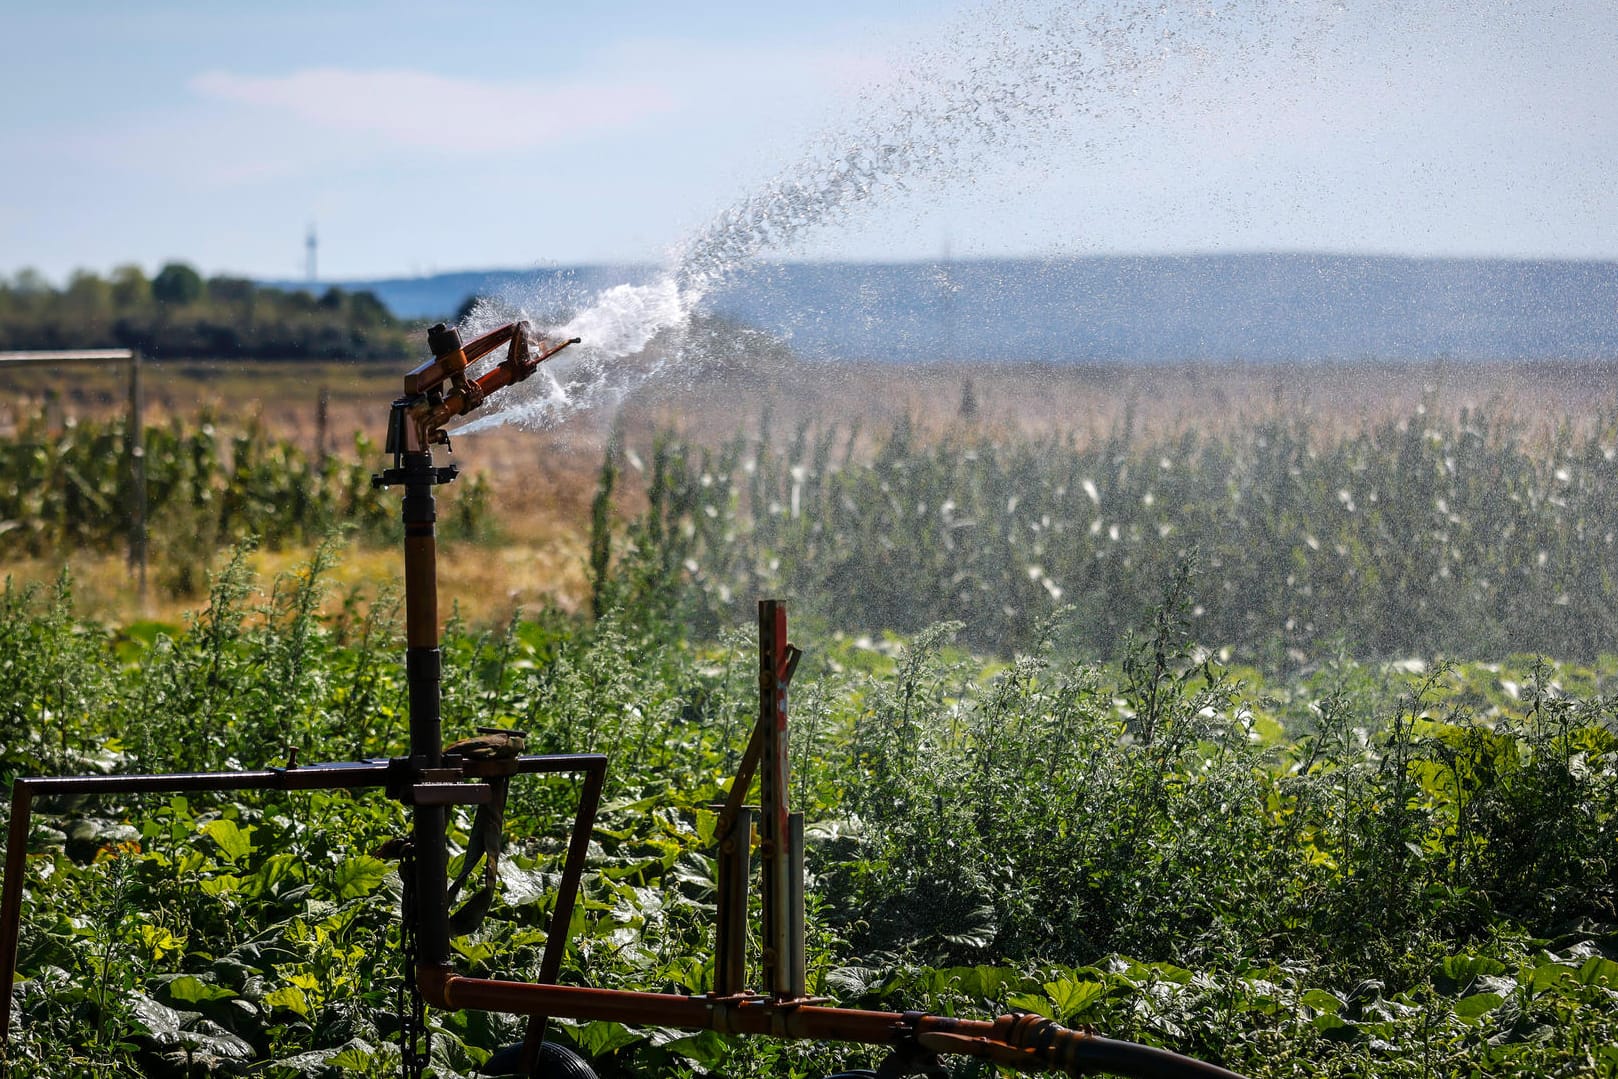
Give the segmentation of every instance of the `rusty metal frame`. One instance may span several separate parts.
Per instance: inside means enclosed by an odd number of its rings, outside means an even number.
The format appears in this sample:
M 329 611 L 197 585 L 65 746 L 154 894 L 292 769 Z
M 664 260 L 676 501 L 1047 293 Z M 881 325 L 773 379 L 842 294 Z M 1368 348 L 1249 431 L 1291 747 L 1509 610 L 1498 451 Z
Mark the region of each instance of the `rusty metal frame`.
M 252 790 L 304 791 L 387 787 L 399 783 L 404 759 L 395 758 L 231 772 L 91 775 L 17 778 L 13 783 L 3 883 L 0 887 L 0 1046 L 8 1045 L 20 930 L 33 805 L 37 798 L 64 795 L 168 794 Z M 599 754 L 520 755 L 514 762 L 516 775 L 579 773 L 583 778 L 570 844 L 564 863 L 539 976 L 541 982 L 555 982 L 565 953 L 568 929 L 580 889 L 590 837 L 604 784 L 607 758 Z

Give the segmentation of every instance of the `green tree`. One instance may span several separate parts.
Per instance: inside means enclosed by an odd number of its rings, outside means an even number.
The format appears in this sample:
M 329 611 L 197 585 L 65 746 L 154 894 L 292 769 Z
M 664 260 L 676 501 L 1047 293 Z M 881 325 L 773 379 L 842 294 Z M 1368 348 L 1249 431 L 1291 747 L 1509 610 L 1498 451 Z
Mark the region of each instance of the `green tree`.
M 124 264 L 114 269 L 110 276 L 113 302 L 120 308 L 129 308 L 143 306 L 151 299 L 151 283 L 140 266 L 133 264 Z
M 164 266 L 153 281 L 136 265 L 119 266 L 107 279 L 85 270 L 74 273 L 65 288 L 55 288 L 38 271 L 22 270 L 11 281 L 0 275 L 0 348 L 40 349 L 124 346 L 137 349 L 155 358 L 222 356 L 269 359 L 402 357 L 413 352 L 408 334 L 373 293 L 347 294 L 334 288 L 318 298 L 306 291 L 289 292 L 259 286 L 246 278 L 218 275 L 205 282 L 191 266 L 176 261 Z
M 19 271 L 13 281 L 12 287 L 15 292 L 25 295 L 37 295 L 49 292 L 52 288 L 45 276 L 36 269 L 29 267 Z
M 244 304 L 251 300 L 257 287 L 250 279 L 220 275 L 208 279 L 206 286 L 207 297 L 215 303 Z
M 203 296 L 204 286 L 201 276 L 187 264 L 172 261 L 163 267 L 151 283 L 151 294 L 160 304 L 187 305 L 195 302 Z
M 364 327 L 375 327 L 391 325 L 392 315 L 380 298 L 373 291 L 363 290 L 352 294 L 349 298 L 349 308 L 353 322 Z
M 81 270 L 74 272 L 70 279 L 65 295 L 67 314 L 76 319 L 99 318 L 109 314 L 113 306 L 113 291 L 109 283 L 92 272 Z

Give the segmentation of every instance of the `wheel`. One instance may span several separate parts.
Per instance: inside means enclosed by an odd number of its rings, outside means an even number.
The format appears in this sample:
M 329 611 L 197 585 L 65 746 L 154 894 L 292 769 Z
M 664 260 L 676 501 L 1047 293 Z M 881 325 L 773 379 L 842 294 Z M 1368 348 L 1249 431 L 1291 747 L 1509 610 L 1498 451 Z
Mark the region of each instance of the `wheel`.
M 561 1044 L 547 1040 L 541 1046 L 531 1079 L 597 1079 L 596 1073 L 582 1057 Z M 486 1076 L 519 1076 L 523 1044 L 519 1043 L 498 1050 L 483 1067 L 479 1073 Z

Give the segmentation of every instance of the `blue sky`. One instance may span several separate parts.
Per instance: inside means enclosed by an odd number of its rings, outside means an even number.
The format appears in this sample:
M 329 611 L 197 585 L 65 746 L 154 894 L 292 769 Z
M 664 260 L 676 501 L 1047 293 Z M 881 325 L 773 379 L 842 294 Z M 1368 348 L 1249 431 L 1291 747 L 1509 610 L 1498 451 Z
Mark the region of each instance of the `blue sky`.
M 1530 5 L 1371 0 L 1309 5 L 1278 0 L 1180 5 L 1168 16 L 1137 0 L 1058 5 L 1030 0 L 973 3 L 655 4 L 100 3 L 65 1 L 0 10 L 0 274 L 32 265 L 58 281 L 74 268 L 185 259 L 208 271 L 296 277 L 309 223 L 320 230 L 322 277 L 339 279 L 463 268 L 660 259 L 731 205 L 861 141 L 915 138 L 914 167 L 881 178 L 870 200 L 794 231 L 778 257 L 933 258 L 947 248 L 954 256 L 1278 249 L 1618 259 L 1618 11 L 1609 0 L 1550 0 Z M 980 144 L 940 111 L 982 87 L 1014 103 Z

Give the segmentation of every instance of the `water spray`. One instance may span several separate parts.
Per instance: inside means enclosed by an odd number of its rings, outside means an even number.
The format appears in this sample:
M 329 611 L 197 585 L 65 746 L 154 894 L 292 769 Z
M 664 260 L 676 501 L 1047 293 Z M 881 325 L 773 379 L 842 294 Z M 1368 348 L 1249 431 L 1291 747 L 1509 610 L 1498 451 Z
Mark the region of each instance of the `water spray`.
M 649 280 L 615 285 L 580 299 L 580 306 L 555 332 L 586 339 L 584 349 L 563 361 L 555 382 L 530 385 L 459 428 L 465 434 L 506 424 L 545 429 L 578 412 L 612 406 L 647 377 L 679 369 L 678 355 L 647 370 L 626 370 L 617 362 L 680 330 L 726 286 L 764 255 L 788 250 L 811 234 L 850 223 L 861 213 L 918 185 L 971 190 L 1012 163 L 1029 175 L 1050 172 L 1050 143 L 1086 154 L 1114 151 L 1123 136 L 1091 121 L 1148 120 L 1183 109 L 1175 84 L 1161 79 L 1164 71 L 1196 72 L 1237 44 L 1256 58 L 1307 51 L 1334 24 L 1334 11 L 1274 0 L 1249 5 L 1173 6 L 1154 0 L 1110 0 L 1106 4 L 1044 0 L 991 0 L 945 31 L 934 47 L 900 60 L 896 78 L 865 90 L 859 111 L 811 138 L 807 146 L 680 241 Z M 481 304 L 468 328 L 492 325 L 541 302 L 538 294 Z

